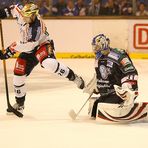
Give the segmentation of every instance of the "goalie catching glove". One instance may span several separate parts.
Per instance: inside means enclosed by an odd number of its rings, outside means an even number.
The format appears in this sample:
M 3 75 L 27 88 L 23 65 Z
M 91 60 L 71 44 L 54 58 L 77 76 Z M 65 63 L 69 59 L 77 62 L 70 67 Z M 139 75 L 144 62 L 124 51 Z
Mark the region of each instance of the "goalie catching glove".
M 83 91 L 85 93 L 92 94 L 93 93 L 98 94 L 99 92 L 99 91 L 97 87 L 97 82 L 96 75 L 95 73 L 93 77 L 90 81 L 85 87 Z

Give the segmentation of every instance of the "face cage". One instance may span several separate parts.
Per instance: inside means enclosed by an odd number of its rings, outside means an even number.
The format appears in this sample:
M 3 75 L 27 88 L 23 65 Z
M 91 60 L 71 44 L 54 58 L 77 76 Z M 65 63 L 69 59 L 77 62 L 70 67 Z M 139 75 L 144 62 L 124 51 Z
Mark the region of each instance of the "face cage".
M 24 18 L 25 17 L 31 17 L 33 14 L 38 15 L 39 14 L 39 10 L 37 9 L 38 10 L 34 10 L 31 12 L 22 12 L 24 11 L 21 12 Z
M 92 44 L 92 49 L 94 53 L 101 52 L 101 47 L 98 45 Z
M 32 19 L 36 14 L 37 13 L 33 13 L 27 16 L 24 15 L 23 18 L 26 23 L 32 23 L 33 20 Z
M 98 45 L 96 45 L 92 44 L 92 48 L 94 53 L 95 53 L 96 57 L 96 59 L 98 59 L 103 55 L 104 55 L 108 54 L 110 50 L 109 47 L 105 49 L 100 49 L 102 48 Z

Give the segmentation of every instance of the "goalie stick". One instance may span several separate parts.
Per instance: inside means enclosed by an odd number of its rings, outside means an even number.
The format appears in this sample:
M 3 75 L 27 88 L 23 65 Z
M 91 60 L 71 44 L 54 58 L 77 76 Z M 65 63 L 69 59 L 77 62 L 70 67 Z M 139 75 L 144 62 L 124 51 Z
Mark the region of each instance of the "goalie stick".
M 6 63 L 4 59 L 3 61 L 4 74 L 5 82 L 6 94 L 7 102 L 7 106 L 9 110 L 13 112 L 16 116 L 21 117 L 23 117 L 23 114 L 18 111 L 11 106 L 9 98 L 9 94 L 8 85 L 7 78 Z M 4 45 L 3 34 L 2 23 L 0 19 L 0 27 L 1 41 L 2 50 L 4 50 Z
M 88 98 L 83 105 L 79 110 L 77 113 L 72 109 L 69 111 L 69 115 L 73 121 L 74 120 L 75 120 L 83 108 L 89 100 L 91 97 L 93 93 L 93 91 L 89 96 Z

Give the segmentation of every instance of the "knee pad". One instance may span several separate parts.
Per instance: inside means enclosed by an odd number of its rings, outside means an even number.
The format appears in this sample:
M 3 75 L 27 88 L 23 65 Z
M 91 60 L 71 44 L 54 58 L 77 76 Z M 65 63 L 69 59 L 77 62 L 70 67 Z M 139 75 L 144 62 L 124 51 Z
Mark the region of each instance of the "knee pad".
M 21 98 L 25 96 L 26 95 L 26 91 L 25 82 L 26 76 L 20 76 L 14 75 L 13 82 L 15 93 L 16 98 Z
M 49 71 L 53 73 L 57 73 L 55 74 L 65 77 L 67 77 L 69 73 L 69 68 L 66 66 L 60 63 L 55 59 L 51 58 L 46 58 L 46 59 L 42 61 L 42 66 Z

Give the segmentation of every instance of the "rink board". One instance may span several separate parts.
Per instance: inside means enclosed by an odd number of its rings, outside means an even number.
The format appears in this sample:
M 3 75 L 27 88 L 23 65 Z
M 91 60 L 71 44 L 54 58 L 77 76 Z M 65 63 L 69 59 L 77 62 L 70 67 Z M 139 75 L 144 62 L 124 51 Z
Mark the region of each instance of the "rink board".
M 55 47 L 58 59 L 59 58 L 88 58 L 92 57 L 92 49 L 91 42 L 93 37 L 98 34 L 101 33 L 105 34 L 110 39 L 111 43 L 111 47 L 121 48 L 127 50 L 129 54 L 130 54 L 132 58 L 140 58 L 144 59 L 148 58 L 148 20 L 144 19 L 103 19 L 70 19 L 72 20 L 64 19 L 45 19 L 45 23 L 47 26 L 47 28 L 51 38 L 53 39 L 55 43 Z M 8 19 L 10 20 L 2 20 L 3 28 L 4 44 L 5 48 L 9 46 L 12 42 L 21 40 L 20 39 L 19 32 L 18 26 L 17 28 L 16 20 L 12 19 Z M 13 34 L 13 39 L 12 37 Z
M 67 59 L 72 58 L 93 58 L 96 56 L 94 54 L 90 52 L 75 53 L 69 52 L 71 53 L 64 53 L 66 52 L 61 53 L 57 52 L 59 53 L 56 53 L 56 57 L 59 58 L 65 59 L 63 58 Z M 148 54 L 146 53 L 129 53 L 129 56 L 133 59 L 148 59 Z M 18 57 L 18 55 L 17 53 L 14 57 L 14 58 Z

